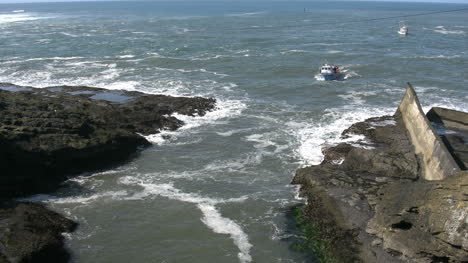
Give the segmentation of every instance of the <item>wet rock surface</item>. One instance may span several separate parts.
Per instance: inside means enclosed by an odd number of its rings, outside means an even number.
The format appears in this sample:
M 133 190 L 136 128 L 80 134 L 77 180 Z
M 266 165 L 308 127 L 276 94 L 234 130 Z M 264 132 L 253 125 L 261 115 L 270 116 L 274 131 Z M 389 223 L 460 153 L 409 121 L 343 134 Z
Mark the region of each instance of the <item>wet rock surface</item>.
M 292 183 L 301 185 L 301 192 L 308 200 L 305 217 L 319 227 L 324 238 L 331 240 L 338 259 L 342 262 L 468 262 L 468 172 L 464 171 L 449 178 L 439 181 L 427 181 L 421 178 L 421 171 L 419 158 L 415 153 L 400 116 L 396 115 L 370 119 L 353 125 L 341 135 L 346 138 L 350 134 L 361 134 L 366 136 L 366 140 L 352 145 L 344 143 L 324 150 L 324 159 L 322 164 L 298 169 Z
M 123 162 L 136 155 L 140 149 L 151 144 L 141 135 L 155 134 L 164 129 L 175 130 L 184 123 L 171 115 L 175 113 L 192 116 L 201 116 L 215 107 L 215 100 L 197 97 L 192 98 L 155 95 L 119 90 L 110 90 L 88 87 L 77 87 L 65 86 L 42 88 L 25 87 L 0 82 L 0 262 L 68 262 L 70 255 L 63 246 L 63 232 L 71 232 L 77 227 L 75 223 L 37 204 L 13 202 L 9 199 L 35 193 L 53 191 L 67 178 L 76 174 L 106 168 Z
M 70 256 L 63 246 L 64 237 L 61 233 L 73 231 L 78 224 L 54 212 L 47 209 L 40 204 L 26 203 L 17 203 L 4 206 L 0 211 L 0 263 L 13 262 L 67 262 Z
M 107 90 L 98 88 L 61 86 L 38 89 L 2 83 L 0 87 L 0 160 L 0 197 L 17 196 L 55 189 L 68 175 L 107 167 L 126 160 L 141 148 L 149 145 L 148 141 L 139 134 L 145 135 L 157 133 L 162 129 L 176 130 L 184 123 L 171 115 L 175 113 L 193 116 L 203 115 L 214 107 L 216 100 L 197 97 L 193 98 L 164 96 L 117 90 Z

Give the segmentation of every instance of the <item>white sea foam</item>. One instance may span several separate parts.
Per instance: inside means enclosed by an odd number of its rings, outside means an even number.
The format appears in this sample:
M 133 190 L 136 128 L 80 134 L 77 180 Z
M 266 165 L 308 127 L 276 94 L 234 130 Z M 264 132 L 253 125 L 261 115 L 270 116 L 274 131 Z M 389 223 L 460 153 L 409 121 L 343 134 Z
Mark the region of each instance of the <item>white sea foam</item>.
M 25 61 L 39 61 L 56 60 L 70 60 L 83 59 L 84 57 L 73 56 L 71 57 L 54 57 L 36 58 L 32 58 L 24 60 Z
M 209 71 L 205 69 L 201 68 L 201 69 L 190 70 L 184 69 L 176 69 L 177 71 L 185 73 L 192 73 L 197 72 L 210 74 L 222 77 L 226 77 L 229 76 L 229 75 L 212 71 Z M 174 69 L 170 69 L 162 68 L 162 70 L 172 70 Z
M 433 56 L 421 56 L 405 57 L 403 58 L 410 59 L 451 59 L 460 58 L 460 56 L 458 55 L 447 56 L 445 55 L 435 55 Z
M 267 134 L 253 134 L 245 137 L 247 141 L 255 142 L 257 143 L 253 146 L 256 148 L 265 148 L 267 147 L 275 144 L 270 139 L 264 138 L 266 137 L 265 135 Z
M 347 80 L 348 79 L 361 77 L 361 75 L 354 71 L 350 71 L 349 69 L 343 68 L 341 69 L 343 70 L 341 70 L 344 75 L 343 79 Z
M 120 199 L 129 195 L 125 190 L 121 191 L 111 191 L 103 192 L 86 196 L 77 196 L 59 197 L 51 195 L 40 194 L 38 195 L 34 195 L 30 197 L 19 199 L 21 201 L 37 202 L 41 202 L 59 204 L 66 204 L 73 203 L 82 204 L 86 205 L 97 200 L 108 199 L 113 200 Z
M 310 52 L 312 51 L 300 50 L 295 49 L 291 50 L 283 51 L 280 53 L 284 55 L 284 54 L 293 53 L 305 53 Z
M 74 38 L 79 37 L 78 35 L 66 32 L 59 32 L 59 34 L 63 34 L 62 35 Z
M 217 160 L 210 163 L 203 168 L 203 170 L 208 171 L 217 171 L 215 172 L 223 171 L 240 173 L 244 172 L 244 169 L 249 166 L 255 165 L 261 162 L 261 155 L 254 153 L 256 154 L 250 155 L 245 155 L 238 157 L 240 158 L 226 160 L 220 161 L 222 160 Z
M 138 91 L 140 86 L 141 86 L 141 83 L 137 81 L 115 81 L 117 82 L 112 82 L 109 84 L 104 83 L 95 85 L 97 87 L 99 87 L 114 90 L 121 90 Z
M 235 134 L 248 131 L 252 130 L 252 128 L 246 128 L 244 129 L 236 129 L 224 132 L 215 132 L 219 135 L 225 137 L 229 137 Z
M 136 56 L 132 55 L 128 54 L 130 55 L 122 55 L 116 57 L 118 58 L 133 58 Z
M 217 106 L 215 110 L 208 112 L 203 116 L 197 116 L 193 117 L 176 113 L 172 115 L 185 123 L 182 127 L 175 131 L 170 131 L 164 130 L 157 134 L 145 136 L 147 140 L 155 144 L 161 144 L 166 142 L 165 138 L 169 137 L 173 140 L 177 139 L 178 136 L 182 136 L 186 134 L 188 130 L 198 127 L 207 125 L 215 122 L 224 118 L 235 116 L 239 115 L 246 107 L 246 105 L 243 101 L 233 100 L 225 101 L 227 100 L 217 99 Z
M 40 39 L 36 40 L 36 42 L 44 44 L 44 43 L 48 43 L 52 42 L 52 39 Z
M 344 46 L 356 44 L 360 45 L 363 43 L 347 43 L 343 42 L 339 43 L 326 43 L 318 42 L 316 43 L 309 43 L 306 45 L 313 46 L 339 46 L 346 45 Z
M 250 255 L 250 249 L 252 248 L 252 244 L 249 242 L 247 234 L 244 233 L 239 225 L 233 221 L 227 218 L 222 217 L 218 210 L 212 205 L 204 203 L 200 203 L 197 205 L 204 215 L 204 217 L 202 220 L 206 225 L 216 233 L 223 234 L 229 234 L 240 251 L 238 255 L 240 262 L 251 262 L 252 258 Z
M 277 133 L 270 133 L 252 134 L 250 135 L 245 137 L 247 141 L 254 142 L 255 142 L 254 147 L 262 150 L 261 154 L 258 155 L 273 153 L 279 153 L 285 150 L 290 146 L 286 144 L 282 145 L 277 141 L 276 137 Z
M 319 81 L 325 81 L 325 79 L 322 75 L 318 74 L 314 76 L 315 79 Z
M 330 51 L 326 51 L 326 53 L 331 54 L 343 53 L 345 51 L 335 50 L 328 50 Z
M 462 30 L 448 30 L 443 26 L 437 26 L 435 30 L 433 31 L 435 32 L 443 34 L 465 34 L 466 32 Z
M 23 13 L 17 13 L 13 14 L 0 14 L 0 24 L 16 22 L 21 22 L 30 21 L 47 18 L 48 17 L 42 17 L 34 16 L 29 14 Z
M 108 69 L 103 71 L 100 73 L 104 79 L 111 80 L 115 79 L 118 77 L 119 77 L 121 71 L 120 70 L 116 68 L 116 64 L 110 64 L 109 66 L 108 64 Z
M 386 109 L 371 109 L 363 108 L 358 111 L 350 109 L 330 109 L 326 110 L 321 120 L 317 123 L 304 123 L 290 122 L 286 124 L 291 128 L 291 133 L 296 136 L 297 140 L 300 144 L 297 150 L 297 153 L 305 165 L 318 164 L 323 160 L 322 147 L 327 146 L 335 145 L 342 142 L 346 142 L 350 143 L 355 142 L 360 142 L 359 145 L 364 148 L 371 146 L 366 145 L 365 137 L 361 135 L 352 135 L 345 139 L 341 138 L 341 132 L 353 124 L 371 117 L 380 116 L 393 113 L 395 110 L 390 108 Z
M 228 14 L 225 16 L 230 17 L 239 17 L 252 16 L 264 14 L 266 13 L 265 11 L 261 11 L 259 12 L 250 12 L 240 13 Z
M 351 102 L 352 104 L 357 105 L 361 105 L 365 103 L 365 100 L 360 97 L 355 95 L 356 94 L 345 94 L 343 95 L 338 95 L 338 97 L 340 97 Z
M 22 13 L 26 11 L 24 10 L 16 10 L 12 11 L 12 13 Z
M 203 218 L 201 220 L 206 226 L 216 233 L 229 235 L 239 249 L 238 257 L 241 263 L 251 262 L 250 250 L 253 245 L 249 242 L 248 235 L 242 230 L 241 226 L 229 218 L 223 217 L 215 206 L 223 203 L 240 202 L 245 201 L 247 197 L 233 198 L 225 200 L 199 196 L 201 195 L 193 193 L 185 193 L 176 188 L 171 184 L 158 184 L 152 183 L 133 177 L 123 177 L 120 182 L 127 185 L 138 185 L 144 188 L 143 191 L 127 198 L 130 200 L 137 200 L 147 198 L 153 196 L 160 196 L 184 202 L 196 204 L 203 214 Z

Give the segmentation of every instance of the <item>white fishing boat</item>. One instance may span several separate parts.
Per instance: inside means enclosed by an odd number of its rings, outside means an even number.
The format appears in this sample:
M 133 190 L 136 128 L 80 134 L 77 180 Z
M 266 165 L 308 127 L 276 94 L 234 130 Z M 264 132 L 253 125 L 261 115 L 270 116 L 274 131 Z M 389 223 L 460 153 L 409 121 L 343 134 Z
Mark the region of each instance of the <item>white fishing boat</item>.
M 400 27 L 398 33 L 398 34 L 403 35 L 408 35 L 408 28 L 405 24 L 401 23 L 400 22 Z
M 322 66 L 321 65 L 319 72 L 320 78 L 323 80 L 338 80 L 340 77 L 340 71 L 339 67 L 335 65 L 326 64 Z

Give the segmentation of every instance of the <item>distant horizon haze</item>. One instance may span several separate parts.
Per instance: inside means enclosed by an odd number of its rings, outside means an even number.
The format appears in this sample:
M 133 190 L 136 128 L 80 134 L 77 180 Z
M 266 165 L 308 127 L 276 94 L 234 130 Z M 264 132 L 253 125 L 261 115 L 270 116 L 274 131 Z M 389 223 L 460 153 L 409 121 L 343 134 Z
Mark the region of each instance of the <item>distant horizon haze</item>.
M 0 4 L 30 3 L 37 3 L 60 2 L 102 2 L 117 1 L 134 2 L 131 0 L 0 0 Z M 449 3 L 464 4 L 468 4 L 468 0 L 330 0 L 333 1 L 356 1 L 379 2 L 406 2 L 429 3 Z M 174 1 L 205 2 L 213 1 L 214 2 L 233 1 L 231 0 L 171 0 Z M 135 2 L 166 2 L 170 0 L 135 0 Z M 299 2 L 322 2 L 326 0 L 293 0 Z M 256 0 L 262 2 L 281 2 L 281 0 Z M 248 0 L 233 0 L 239 2 L 244 2 Z

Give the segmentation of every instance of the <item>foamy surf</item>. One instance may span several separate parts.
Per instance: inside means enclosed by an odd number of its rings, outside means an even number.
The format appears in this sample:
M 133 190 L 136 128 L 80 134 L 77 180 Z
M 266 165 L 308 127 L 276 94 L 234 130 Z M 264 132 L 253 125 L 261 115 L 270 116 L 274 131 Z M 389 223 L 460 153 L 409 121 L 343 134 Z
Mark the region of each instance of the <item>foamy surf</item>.
M 342 142 L 353 143 L 360 147 L 364 148 L 369 147 L 366 142 L 365 137 L 361 135 L 352 135 L 345 139 L 341 138 L 341 133 L 350 126 L 355 123 L 373 117 L 381 116 L 394 113 L 394 109 L 388 109 L 364 109 L 361 111 L 353 111 L 337 109 L 329 109 L 324 115 L 319 123 L 304 123 L 290 122 L 288 125 L 295 135 L 299 144 L 297 151 L 299 158 L 303 160 L 303 165 L 313 165 L 320 164 L 323 160 L 322 147 L 336 145 Z M 331 119 L 328 121 L 325 119 Z
M 29 197 L 18 199 L 19 201 L 36 202 L 40 202 L 58 204 L 70 204 L 87 205 L 98 200 L 102 202 L 102 199 L 117 200 L 127 196 L 129 194 L 124 190 L 119 191 L 111 191 L 103 192 L 86 196 L 75 196 L 59 197 L 51 195 L 42 194 L 34 195 Z
M 185 193 L 176 188 L 171 184 L 157 184 L 149 182 L 133 177 L 124 177 L 119 181 L 123 184 L 130 185 L 136 185 L 143 187 L 143 191 L 127 198 L 129 200 L 138 200 L 153 196 L 160 196 L 175 200 L 196 204 L 203 214 L 202 222 L 215 233 L 229 235 L 239 249 L 238 257 L 240 262 L 243 263 L 251 262 L 250 250 L 253 245 L 249 242 L 248 235 L 242 230 L 241 226 L 229 218 L 223 217 L 216 207 L 218 204 L 234 202 L 242 202 L 246 200 L 246 197 L 226 199 L 228 200 L 205 197 L 192 193 Z
M 465 34 L 466 32 L 462 30 L 448 30 L 443 26 L 437 26 L 435 30 L 433 31 L 435 32 L 443 34 Z
M 17 22 L 23 22 L 36 20 L 40 19 L 44 19 L 46 17 L 40 17 L 34 16 L 20 12 L 18 12 L 14 14 L 0 14 L 0 24 L 3 24 Z
M 260 15 L 268 13 L 265 11 L 260 11 L 258 12 L 253 12 L 237 13 L 225 15 L 228 17 L 244 17 Z
M 177 130 L 173 131 L 163 130 L 156 134 L 145 136 L 147 140 L 155 144 L 162 144 L 166 142 L 168 138 L 172 141 L 177 140 L 178 136 L 183 136 L 187 134 L 187 130 L 191 130 L 198 127 L 207 125 L 215 123 L 221 119 L 228 118 L 240 115 L 243 110 L 247 107 L 245 103 L 241 101 L 237 100 L 227 100 L 217 99 L 217 106 L 215 110 L 208 112 L 203 116 L 196 116 L 194 117 L 180 114 L 176 113 L 171 115 L 184 122 L 184 125 Z

